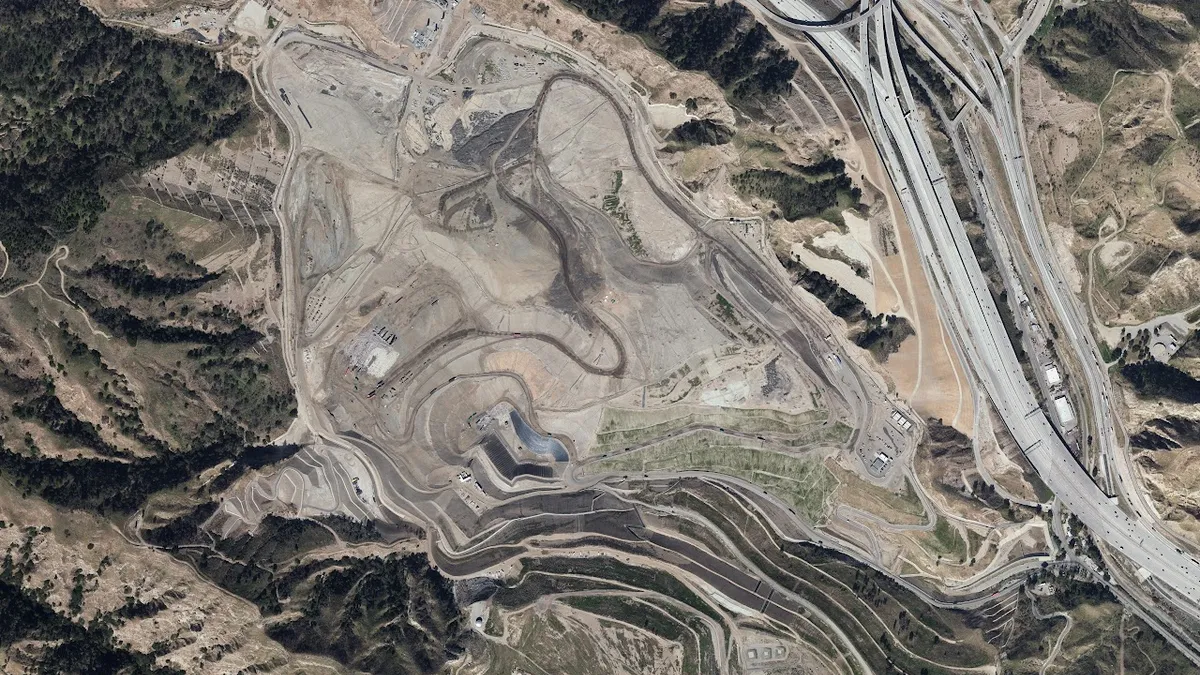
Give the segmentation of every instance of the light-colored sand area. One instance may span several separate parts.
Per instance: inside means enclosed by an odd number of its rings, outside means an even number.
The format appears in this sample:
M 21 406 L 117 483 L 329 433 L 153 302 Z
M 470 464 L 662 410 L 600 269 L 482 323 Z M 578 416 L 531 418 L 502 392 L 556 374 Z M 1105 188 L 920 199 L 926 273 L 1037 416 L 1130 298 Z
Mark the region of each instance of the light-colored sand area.
M 876 185 L 883 185 L 888 200 L 896 253 L 882 257 L 882 266 L 877 267 L 876 287 L 891 287 L 898 291 L 897 304 L 902 314 L 908 318 L 917 334 L 915 339 L 905 340 L 897 353 L 890 356 L 883 367 L 895 383 L 898 393 L 906 399 L 916 412 L 924 417 L 939 419 L 968 435 L 972 434 L 974 415 L 972 396 L 965 372 L 937 311 L 937 302 L 921 262 L 914 235 L 875 153 L 864 151 L 864 174 Z
M 330 154 L 348 164 L 388 177 L 394 174 L 393 161 L 397 118 L 404 107 L 411 78 L 389 72 L 331 49 L 304 44 L 295 44 L 276 52 L 265 67 L 271 70 L 271 76 L 285 92 L 291 113 L 296 119 L 301 145 Z
M 580 199 L 606 212 L 637 254 L 657 262 L 669 262 L 681 259 L 695 244 L 695 233 L 657 197 L 637 167 L 617 111 L 600 93 L 589 87 L 572 81 L 556 82 L 546 97 L 538 131 L 540 145 L 555 179 Z

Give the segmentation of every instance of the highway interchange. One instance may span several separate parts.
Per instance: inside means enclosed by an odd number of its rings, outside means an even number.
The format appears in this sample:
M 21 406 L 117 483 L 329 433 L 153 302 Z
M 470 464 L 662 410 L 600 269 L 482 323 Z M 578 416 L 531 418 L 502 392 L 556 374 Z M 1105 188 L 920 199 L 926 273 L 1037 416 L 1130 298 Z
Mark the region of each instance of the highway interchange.
M 1190 616 L 1200 615 L 1200 563 L 1153 527 L 1152 512 L 1139 492 L 1124 448 L 1119 445 L 1109 405 L 1109 380 L 1079 304 L 1064 281 L 1046 234 L 1025 153 L 1019 110 L 1019 90 L 1010 87 L 998 57 L 980 37 L 984 32 L 974 12 L 966 12 L 970 30 L 962 25 L 961 9 L 950 10 L 931 0 L 921 6 L 944 27 L 952 44 L 963 46 L 973 62 L 957 64 L 981 83 L 977 88 L 993 106 L 971 110 L 990 132 L 1002 162 L 1003 176 L 987 176 L 983 187 L 997 203 L 1004 199 L 1014 205 L 1019 227 L 1036 266 L 1037 278 L 1026 281 L 1042 290 L 1086 383 L 1088 402 L 1102 459 L 1134 514 L 1120 507 L 1077 461 L 1041 407 L 1022 372 L 950 194 L 949 182 L 936 156 L 899 59 L 897 29 L 899 8 L 890 0 L 863 3 L 862 14 L 872 11 L 869 21 L 859 26 L 857 42 L 840 30 L 805 31 L 804 24 L 820 21 L 820 14 L 802 0 L 779 0 L 767 12 L 779 30 L 802 30 L 840 70 L 870 126 L 910 223 L 914 224 L 923 260 L 940 294 L 941 311 L 963 355 L 1036 470 L 1058 499 L 1087 526 L 1093 535 L 1148 574 L 1155 589 Z M 1021 47 L 1016 43 L 1005 59 L 1019 59 Z M 1045 13 L 1045 3 L 1037 3 L 1034 22 Z M 1032 30 L 1027 26 L 1017 38 L 1022 45 Z M 1010 192 L 1007 198 L 997 192 L 998 181 Z

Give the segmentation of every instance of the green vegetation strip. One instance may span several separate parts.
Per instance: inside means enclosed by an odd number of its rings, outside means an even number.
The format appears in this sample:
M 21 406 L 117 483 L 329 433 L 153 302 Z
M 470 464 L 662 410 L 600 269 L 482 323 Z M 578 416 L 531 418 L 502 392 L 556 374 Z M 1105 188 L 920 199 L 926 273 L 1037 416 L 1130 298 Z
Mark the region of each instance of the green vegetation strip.
M 1183 76 L 1178 76 L 1173 80 L 1172 99 L 1173 112 L 1180 125 L 1185 128 L 1185 135 L 1192 143 L 1200 145 L 1200 124 L 1189 126 L 1200 120 L 1200 90 Z
M 502 608 L 512 610 L 527 606 L 547 595 L 572 592 L 603 590 L 617 590 L 621 587 L 614 584 L 581 577 L 561 576 L 535 572 L 531 572 L 524 575 L 519 583 L 499 589 L 493 597 L 493 602 Z
M 845 172 L 841 160 L 831 159 L 819 163 L 816 167 L 829 170 L 816 170 L 812 167 L 788 166 L 792 171 L 788 172 L 772 169 L 748 169 L 732 176 L 731 183 L 740 195 L 768 199 L 775 202 L 782 217 L 787 220 L 796 220 L 807 217 L 823 216 L 830 220 L 840 220 L 837 214 L 842 210 L 853 207 L 859 203 L 860 193 Z
M 933 530 L 931 547 L 938 553 L 965 561 L 969 554 L 967 543 L 963 539 L 960 533 L 944 518 L 939 518 Z M 926 536 L 927 543 L 931 537 Z
M 799 458 L 784 454 L 740 445 L 731 441 L 730 437 L 713 432 L 701 431 L 644 449 L 587 465 L 588 473 L 640 473 L 652 471 L 708 471 L 734 476 L 761 486 L 771 494 L 794 507 L 797 512 L 812 522 L 819 522 L 824 518 L 826 501 L 836 486 L 836 479 L 820 460 L 813 458 Z
M 801 434 L 809 430 L 811 426 L 825 421 L 829 415 L 823 411 L 812 411 L 796 414 L 768 409 L 741 409 L 701 406 L 678 406 L 661 409 L 640 409 L 604 408 L 596 444 L 602 446 L 627 446 L 646 442 L 689 427 L 703 425 L 724 428 L 745 433 L 767 433 L 785 435 Z

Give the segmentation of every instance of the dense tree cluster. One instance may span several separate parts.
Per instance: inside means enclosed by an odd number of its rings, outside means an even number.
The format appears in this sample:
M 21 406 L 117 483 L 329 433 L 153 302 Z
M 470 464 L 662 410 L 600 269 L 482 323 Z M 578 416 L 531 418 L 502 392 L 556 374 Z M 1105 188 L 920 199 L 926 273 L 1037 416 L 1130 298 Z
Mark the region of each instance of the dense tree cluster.
M 830 312 L 846 321 L 854 330 L 852 338 L 856 345 L 869 351 L 880 362 L 886 361 L 889 356 L 897 351 L 906 338 L 916 333 L 908 319 L 894 315 L 872 314 L 858 297 L 842 288 L 836 281 L 807 267 L 791 256 L 780 256 L 779 260 L 792 275 L 793 281 L 826 305 Z
M 1045 582 L 1053 584 L 1055 591 L 1053 599 L 1059 606 L 1042 610 L 1044 611 L 1071 610 L 1086 604 L 1116 603 L 1117 599 L 1108 586 L 1069 569 L 1065 571 L 1047 568 L 1030 575 L 1026 583 L 1030 586 Z M 1100 559 L 1097 552 L 1096 559 Z
M 686 147 L 692 147 L 700 145 L 721 145 L 731 141 L 735 131 L 718 122 L 707 119 L 697 119 L 688 121 L 675 127 L 667 136 L 667 141 Z
M 599 21 L 614 23 L 622 29 L 629 32 L 641 32 L 647 30 L 650 24 L 658 15 L 667 0 L 571 0 L 574 4 L 581 8 L 590 18 Z
M 1170 450 L 1193 445 L 1200 444 L 1200 420 L 1176 415 L 1167 415 L 1161 418 L 1154 418 L 1147 421 L 1142 430 L 1130 437 L 1131 444 L 1137 448 L 1155 450 Z
M 29 672 L 47 675 L 58 675 L 64 673 L 122 673 L 128 675 L 165 675 L 183 672 L 175 669 L 156 666 L 152 655 L 133 652 L 116 646 L 111 628 L 102 622 L 94 622 L 86 626 L 77 624 L 55 612 L 53 608 L 20 585 L 20 579 L 0 579 L 0 630 L 0 649 L 22 640 L 46 641 L 47 647 L 37 658 Z
M 287 423 L 288 417 L 295 414 L 295 399 L 286 380 L 274 368 L 270 357 L 256 347 L 267 337 L 247 325 L 240 314 L 222 305 L 191 311 L 190 304 L 132 303 L 143 307 L 137 312 L 121 303 L 131 295 L 166 299 L 175 293 L 193 292 L 216 275 L 186 276 L 158 276 L 141 269 L 143 263 L 111 263 L 102 260 L 90 269 L 115 281 L 113 289 L 87 288 L 72 283 L 70 296 L 100 327 L 134 345 L 142 341 L 181 346 L 186 357 L 175 362 L 175 377 L 203 390 L 204 398 L 215 401 L 221 414 L 245 431 L 250 442 L 265 442 L 271 431 Z M 165 445 L 147 433 L 131 392 L 124 398 L 110 388 L 99 391 L 98 397 L 110 407 L 109 414 L 123 433 L 159 450 Z M 90 351 L 97 360 L 100 355 L 81 344 L 68 345 L 72 354 Z M 192 262 L 182 259 L 170 263 L 189 270 Z
M 1147 165 L 1153 165 L 1157 163 L 1171 146 L 1174 140 L 1170 135 L 1163 133 L 1152 133 L 1148 135 L 1131 150 L 1132 155 Z
M 1139 396 L 1150 398 L 1162 398 L 1186 404 L 1200 403 L 1200 380 L 1195 379 L 1187 373 L 1171 365 L 1153 360 L 1125 364 L 1121 368 L 1121 374 L 1132 385 Z
M 55 457 L 33 456 L 0 446 L 0 471 L 20 488 L 35 493 L 53 503 L 70 508 L 84 508 L 100 512 L 129 512 L 140 506 L 152 493 L 180 485 L 199 473 L 228 459 L 236 458 L 246 447 L 242 433 L 232 422 L 221 416 L 203 428 L 190 449 L 124 461 L 104 459 L 85 459 L 65 460 Z
M 793 281 L 825 304 L 832 313 L 850 323 L 855 323 L 865 320 L 870 315 L 864 304 L 858 297 L 842 288 L 832 279 L 805 266 L 794 258 L 789 256 L 782 256 L 780 260 L 784 267 L 793 273 Z
M 856 345 L 870 352 L 880 362 L 886 361 L 889 356 L 899 350 L 900 345 L 907 337 L 915 335 L 915 331 L 911 324 L 906 318 L 893 315 L 878 314 L 870 317 L 865 321 L 865 326 L 855 333 L 853 339 Z
M 344 541 L 348 543 L 359 543 L 371 541 L 383 541 L 383 537 L 374 520 L 364 521 L 340 514 L 330 514 L 316 518 L 316 520 L 334 531 Z
M 731 181 L 734 188 L 740 193 L 770 200 L 776 204 L 782 217 L 787 220 L 793 220 L 820 215 L 835 207 L 849 207 L 858 203 L 861 191 L 853 185 L 851 179 L 845 174 L 842 159 L 827 158 L 810 167 L 788 165 L 789 172 L 773 169 L 750 169 L 734 175 Z
M 15 258 L 48 248 L 58 236 L 95 222 L 105 206 L 99 188 L 107 181 L 177 154 L 195 144 L 227 136 L 249 116 L 248 85 L 240 75 L 216 68 L 212 55 L 196 47 L 104 24 L 75 0 L 7 0 L 0 4 L 0 129 L 0 239 Z
M 206 345 L 189 351 L 188 356 L 196 362 L 198 374 L 214 397 L 224 402 L 230 415 L 236 419 L 247 429 L 269 429 L 284 425 L 296 412 L 294 395 L 289 387 L 282 386 L 279 380 L 269 377 L 270 363 L 248 350 L 237 350 L 227 346 Z
M 224 491 L 248 471 L 265 467 L 284 460 L 290 457 L 300 450 L 301 446 L 294 444 L 254 446 L 248 448 L 238 457 L 236 461 L 224 470 L 206 486 L 207 492 L 212 493 Z
M 188 325 L 173 325 L 138 316 L 125 306 L 108 307 L 82 287 L 72 285 L 70 292 L 73 300 L 97 322 L 113 332 L 115 336 L 124 337 L 133 345 L 142 340 L 160 343 L 195 343 L 215 348 L 240 350 L 249 348 L 264 338 L 262 334 L 241 323 L 228 331 L 207 331 Z
M 1162 69 L 1174 70 L 1194 32 L 1179 25 L 1155 19 L 1135 8 L 1129 0 L 1114 0 L 1107 2 L 1075 5 L 1065 11 L 1056 5 L 1035 34 L 1029 49 L 1033 62 L 1068 91 L 1093 102 L 1099 102 L 1110 88 L 1113 75 L 1118 70 L 1155 71 Z
M 665 0 L 572 0 L 594 20 L 613 22 L 626 31 L 641 35 L 648 45 L 681 69 L 706 71 L 736 103 L 758 96 L 785 93 L 799 64 L 769 35 L 765 26 L 756 22 L 748 10 L 738 3 L 711 4 L 679 11 L 663 11 Z
M 316 521 L 304 518 L 287 518 L 269 514 L 263 518 L 254 534 L 244 534 L 235 538 L 229 537 L 217 539 L 215 549 L 229 557 L 266 566 L 278 565 L 297 559 L 311 551 L 335 543 L 333 533 Z
M 327 655 L 356 670 L 385 674 L 427 674 L 439 671 L 448 659 L 462 652 L 467 631 L 455 601 L 450 582 L 429 566 L 426 557 L 414 555 L 402 557 L 394 555 L 385 558 L 345 559 L 339 566 L 318 576 L 298 618 L 268 628 L 268 634 L 290 650 Z
M 933 100 L 930 96 L 936 97 L 940 104 L 948 108 L 952 105 L 952 98 L 953 90 L 936 66 L 927 59 L 905 40 L 899 40 L 898 44 L 900 59 L 903 64 L 915 97 L 920 101 L 932 107 Z
M 0 565 L 0 651 L 23 640 L 42 644 L 29 644 L 32 663 L 23 663 L 9 655 L 5 665 L 12 666 L 19 663 L 23 671 L 40 675 L 59 675 L 65 673 L 121 673 L 127 675 L 168 675 L 182 672 L 175 669 L 156 666 L 152 655 L 134 652 L 117 646 L 112 627 L 119 615 L 100 615 L 86 625 L 77 624 L 58 612 L 47 602 L 47 588 L 24 588 L 23 583 L 34 566 L 34 539 L 42 534 L 30 527 L 21 544 L 10 546 Z
M 150 270 L 143 260 L 125 261 L 110 261 L 102 257 L 85 271 L 87 277 L 101 278 L 122 291 L 138 297 L 157 296 L 171 297 L 185 294 L 197 290 L 209 282 L 219 278 L 219 274 L 209 273 L 182 275 L 159 275 Z
M 42 423 L 47 429 L 75 443 L 104 455 L 112 455 L 121 454 L 101 437 L 99 428 L 95 424 L 81 419 L 72 411 L 66 408 L 56 394 L 53 381 L 45 377 L 40 383 L 40 392 L 14 404 L 12 410 L 14 415 L 23 419 L 33 419 Z

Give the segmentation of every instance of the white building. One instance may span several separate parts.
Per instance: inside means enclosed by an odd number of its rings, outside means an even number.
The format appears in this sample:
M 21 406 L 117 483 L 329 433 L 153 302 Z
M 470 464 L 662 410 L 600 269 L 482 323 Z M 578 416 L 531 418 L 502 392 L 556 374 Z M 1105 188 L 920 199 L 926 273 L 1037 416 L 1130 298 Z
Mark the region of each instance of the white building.
M 1059 397 L 1054 400 L 1055 407 L 1062 425 L 1065 426 L 1072 424 L 1075 420 L 1075 415 L 1068 399 L 1065 395 Z
M 906 431 L 911 429 L 913 425 L 905 416 L 898 411 L 893 411 L 891 418 L 895 423 Z
M 1060 373 L 1056 365 L 1051 364 L 1045 368 L 1045 373 L 1047 381 L 1050 386 L 1055 386 L 1061 384 L 1062 381 Z

